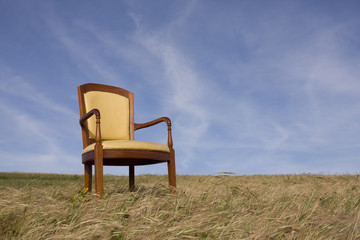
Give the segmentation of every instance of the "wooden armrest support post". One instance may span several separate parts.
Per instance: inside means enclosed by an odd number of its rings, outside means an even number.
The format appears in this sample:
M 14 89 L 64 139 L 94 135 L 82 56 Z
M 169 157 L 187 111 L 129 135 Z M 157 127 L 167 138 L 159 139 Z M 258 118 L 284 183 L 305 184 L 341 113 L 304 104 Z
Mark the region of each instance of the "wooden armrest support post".
M 171 120 L 167 117 L 163 117 L 159 118 L 149 122 L 137 124 L 138 123 L 134 123 L 134 130 L 138 130 L 144 128 L 152 126 L 162 122 L 166 122 L 168 127 L 168 146 L 171 150 L 173 146 L 173 145 L 171 129 Z
M 87 113 L 80 118 L 79 122 L 82 128 L 84 126 L 84 122 L 93 115 L 95 114 L 96 118 L 96 128 L 95 139 L 96 143 L 100 143 L 101 141 L 100 121 L 100 111 L 97 109 L 93 109 Z

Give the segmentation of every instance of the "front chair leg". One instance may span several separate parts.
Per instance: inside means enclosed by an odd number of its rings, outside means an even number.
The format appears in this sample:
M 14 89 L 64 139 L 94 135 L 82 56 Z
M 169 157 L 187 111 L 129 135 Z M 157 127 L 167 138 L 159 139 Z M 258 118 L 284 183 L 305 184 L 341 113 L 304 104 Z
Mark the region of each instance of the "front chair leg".
M 89 193 L 92 189 L 92 165 L 90 164 L 84 164 L 84 187 Z
M 175 152 L 172 148 L 170 151 L 170 159 L 168 163 L 168 172 L 169 184 L 171 188 L 171 191 L 172 193 L 176 193 L 176 178 L 175 161 Z
M 102 194 L 104 193 L 103 182 L 103 148 L 101 142 L 100 144 L 96 143 L 95 146 L 95 163 L 94 161 L 95 169 L 95 189 L 96 193 L 101 195 Z

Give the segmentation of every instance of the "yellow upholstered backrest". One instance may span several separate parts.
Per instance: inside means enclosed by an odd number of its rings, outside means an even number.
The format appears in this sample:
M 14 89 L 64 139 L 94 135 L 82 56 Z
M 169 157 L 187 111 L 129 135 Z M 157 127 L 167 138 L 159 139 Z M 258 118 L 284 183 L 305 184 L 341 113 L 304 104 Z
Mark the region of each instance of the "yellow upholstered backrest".
M 97 91 L 91 91 L 84 94 L 85 106 L 85 111 L 87 112 L 95 108 L 99 110 L 101 118 L 101 136 L 103 140 L 130 140 L 130 103 L 129 99 L 123 96 L 116 94 L 107 92 Z M 96 122 L 95 117 L 91 117 L 88 121 L 89 136 L 90 140 L 95 138 Z

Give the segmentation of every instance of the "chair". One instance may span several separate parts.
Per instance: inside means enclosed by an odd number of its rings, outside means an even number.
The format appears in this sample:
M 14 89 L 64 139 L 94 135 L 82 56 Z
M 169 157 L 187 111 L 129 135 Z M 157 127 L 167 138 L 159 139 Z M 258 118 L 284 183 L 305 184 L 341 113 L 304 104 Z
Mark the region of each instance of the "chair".
M 168 166 L 168 178 L 170 187 L 174 193 L 176 186 L 175 157 L 175 152 L 173 148 L 170 119 L 165 116 L 149 122 L 140 124 L 134 123 L 134 93 L 117 87 L 90 83 L 78 87 L 78 93 L 80 113 L 80 123 L 82 130 L 83 149 L 82 154 L 82 162 L 84 165 L 84 187 L 91 191 L 92 185 L 92 165 L 95 165 L 95 190 L 97 194 L 104 194 L 103 181 L 103 165 L 118 166 L 129 166 L 129 189 L 133 192 L 135 185 L 135 179 L 134 170 L 135 166 L 161 163 L 166 162 Z M 163 144 L 151 142 L 139 141 L 134 141 L 134 131 L 144 128 L 152 126 L 161 122 L 167 123 L 168 137 L 167 146 Z

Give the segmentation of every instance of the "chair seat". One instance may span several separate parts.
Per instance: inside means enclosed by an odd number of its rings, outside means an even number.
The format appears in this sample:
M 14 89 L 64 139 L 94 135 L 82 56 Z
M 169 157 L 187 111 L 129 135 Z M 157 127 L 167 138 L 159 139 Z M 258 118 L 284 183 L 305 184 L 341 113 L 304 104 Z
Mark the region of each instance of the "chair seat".
M 107 141 L 102 141 L 103 149 L 104 150 L 135 150 L 164 152 L 168 153 L 170 152 L 169 147 L 163 144 L 154 142 L 139 141 L 131 140 L 105 140 Z M 88 145 L 85 149 L 84 149 L 82 153 L 83 155 L 94 150 L 95 143 Z

